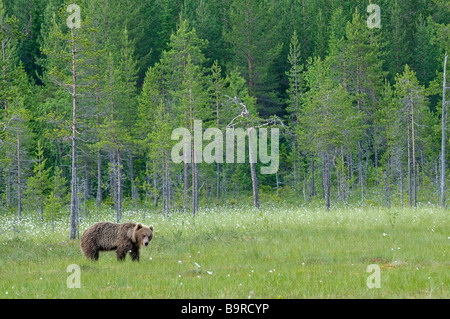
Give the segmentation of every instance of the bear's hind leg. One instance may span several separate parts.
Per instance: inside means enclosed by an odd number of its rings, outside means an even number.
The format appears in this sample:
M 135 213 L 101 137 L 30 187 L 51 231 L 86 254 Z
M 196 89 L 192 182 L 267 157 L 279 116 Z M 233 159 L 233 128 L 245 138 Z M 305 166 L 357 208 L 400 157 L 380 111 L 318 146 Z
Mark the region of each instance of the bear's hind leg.
M 92 254 L 91 258 L 92 260 L 97 261 L 99 258 L 99 250 L 97 250 Z
M 82 250 L 85 257 L 94 261 L 97 261 L 99 258 L 99 249 L 95 247 L 89 247 L 87 248 L 83 248 Z

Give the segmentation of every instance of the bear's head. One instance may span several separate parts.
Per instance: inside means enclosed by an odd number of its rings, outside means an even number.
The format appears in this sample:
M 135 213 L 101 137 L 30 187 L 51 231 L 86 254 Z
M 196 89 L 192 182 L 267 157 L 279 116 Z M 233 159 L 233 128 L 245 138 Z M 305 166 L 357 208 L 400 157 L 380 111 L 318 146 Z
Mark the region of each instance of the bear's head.
M 148 227 L 144 225 L 137 223 L 133 231 L 132 238 L 134 242 L 140 245 L 148 246 L 149 242 L 152 240 L 153 236 L 153 227 L 152 225 Z

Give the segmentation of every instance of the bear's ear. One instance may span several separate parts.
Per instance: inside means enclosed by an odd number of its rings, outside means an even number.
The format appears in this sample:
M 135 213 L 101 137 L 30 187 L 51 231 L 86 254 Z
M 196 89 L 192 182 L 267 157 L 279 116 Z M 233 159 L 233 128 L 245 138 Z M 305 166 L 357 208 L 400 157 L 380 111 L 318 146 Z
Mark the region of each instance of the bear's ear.
M 137 242 L 136 233 L 138 230 L 142 228 L 142 226 L 139 222 L 134 228 L 131 236 L 131 240 L 135 243 Z
M 153 229 L 153 225 L 150 225 L 149 227 L 151 231 L 155 230 Z

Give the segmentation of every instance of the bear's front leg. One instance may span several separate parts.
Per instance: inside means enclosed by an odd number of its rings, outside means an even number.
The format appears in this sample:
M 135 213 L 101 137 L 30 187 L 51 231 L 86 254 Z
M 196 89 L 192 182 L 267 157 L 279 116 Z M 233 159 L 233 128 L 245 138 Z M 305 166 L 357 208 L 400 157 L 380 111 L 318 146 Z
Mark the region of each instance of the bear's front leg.
M 117 249 L 116 253 L 118 261 L 122 261 L 125 260 L 127 252 L 128 252 L 128 248 L 127 250 L 126 247 L 119 246 Z
M 133 261 L 139 261 L 140 256 L 139 255 L 139 250 L 132 250 L 131 252 L 130 250 L 130 255 Z

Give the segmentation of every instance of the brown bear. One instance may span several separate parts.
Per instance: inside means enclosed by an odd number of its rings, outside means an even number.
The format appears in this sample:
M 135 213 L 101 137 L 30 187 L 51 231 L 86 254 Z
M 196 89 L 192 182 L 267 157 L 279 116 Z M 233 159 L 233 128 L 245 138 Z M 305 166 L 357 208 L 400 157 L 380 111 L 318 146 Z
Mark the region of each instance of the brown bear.
M 87 229 L 82 236 L 81 241 L 81 250 L 86 257 L 94 260 L 98 260 L 100 251 L 107 251 L 116 250 L 117 258 L 120 261 L 125 259 L 127 253 L 130 252 L 130 255 L 133 261 L 139 261 L 139 251 L 141 245 L 147 246 L 153 237 L 153 226 L 148 227 L 138 223 L 129 223 L 119 224 L 108 222 L 99 222 Z

